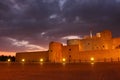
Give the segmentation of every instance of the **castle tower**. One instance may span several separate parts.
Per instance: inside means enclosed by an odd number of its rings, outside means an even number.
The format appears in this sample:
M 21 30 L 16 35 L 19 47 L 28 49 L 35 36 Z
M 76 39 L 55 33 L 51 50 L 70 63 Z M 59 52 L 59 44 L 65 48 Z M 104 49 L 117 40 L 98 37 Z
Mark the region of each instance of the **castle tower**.
M 107 30 L 105 30 L 100 33 L 102 42 L 102 44 L 105 50 L 106 49 L 112 49 L 112 35 L 111 31 Z
M 105 30 L 100 33 L 101 34 L 101 38 L 106 39 L 108 40 L 112 38 L 112 34 L 111 31 L 107 30 Z
M 50 62 L 57 62 L 58 63 L 62 61 L 62 49 L 63 45 L 61 43 L 57 42 L 51 42 L 49 45 L 49 58 Z

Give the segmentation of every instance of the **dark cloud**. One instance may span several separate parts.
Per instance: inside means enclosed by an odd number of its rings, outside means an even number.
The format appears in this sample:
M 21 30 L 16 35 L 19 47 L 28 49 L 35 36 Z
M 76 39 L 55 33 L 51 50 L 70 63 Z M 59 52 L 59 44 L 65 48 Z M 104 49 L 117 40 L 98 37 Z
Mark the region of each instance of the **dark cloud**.
M 108 29 L 112 31 L 114 37 L 119 36 L 120 36 L 119 32 L 120 26 L 120 22 L 119 24 L 120 18 L 120 1 L 118 0 L 0 0 L 0 35 L 1 39 L 0 40 L 1 44 L 0 46 L 1 50 L 6 51 L 24 51 L 29 48 L 13 45 L 12 46 L 12 42 L 9 39 L 9 38 L 21 43 L 22 41 L 29 42 L 28 46 L 35 45 L 32 47 L 38 48 L 38 46 L 45 48 L 47 47 L 49 42 L 52 41 L 61 41 L 61 37 L 67 36 L 70 35 L 74 35 L 72 34 L 83 36 L 89 34 L 89 31 L 92 26 L 94 33 L 101 30 Z

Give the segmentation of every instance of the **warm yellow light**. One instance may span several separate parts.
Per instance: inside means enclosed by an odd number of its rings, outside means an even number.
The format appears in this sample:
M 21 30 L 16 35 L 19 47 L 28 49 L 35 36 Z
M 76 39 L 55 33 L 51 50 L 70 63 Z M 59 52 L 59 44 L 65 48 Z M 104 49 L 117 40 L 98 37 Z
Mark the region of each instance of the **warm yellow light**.
M 40 60 L 40 62 L 43 62 L 44 61 L 42 57 Z
M 9 62 L 12 60 L 10 59 L 6 60 Z
M 20 60 L 23 62 L 25 62 L 25 59 Z
M 94 61 L 94 58 L 92 57 L 89 59 L 92 61 Z
M 66 60 L 67 59 L 63 58 L 62 61 L 65 62 Z

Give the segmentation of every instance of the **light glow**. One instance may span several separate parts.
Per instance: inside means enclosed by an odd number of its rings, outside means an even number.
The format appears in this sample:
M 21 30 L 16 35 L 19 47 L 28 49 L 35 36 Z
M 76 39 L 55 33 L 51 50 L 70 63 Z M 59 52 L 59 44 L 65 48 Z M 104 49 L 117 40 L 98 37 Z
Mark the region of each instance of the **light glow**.
M 42 57 L 40 60 L 40 62 L 43 62 L 44 61 Z
M 25 59 L 20 60 L 23 62 L 25 62 Z
M 10 59 L 6 60 L 9 62 L 12 60 Z
M 62 61 L 65 62 L 66 60 L 67 59 L 63 58 Z
M 94 57 L 91 57 L 90 60 L 93 61 L 94 61 Z

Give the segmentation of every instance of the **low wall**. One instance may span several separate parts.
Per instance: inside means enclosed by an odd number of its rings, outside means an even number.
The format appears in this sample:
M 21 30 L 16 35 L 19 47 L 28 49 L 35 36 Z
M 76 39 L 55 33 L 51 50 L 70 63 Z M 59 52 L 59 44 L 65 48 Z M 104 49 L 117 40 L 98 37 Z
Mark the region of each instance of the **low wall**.
M 107 61 L 105 62 L 114 61 L 119 61 L 120 57 L 120 49 L 116 49 L 114 50 L 104 50 L 90 51 L 80 52 L 79 55 L 79 61 L 84 61 L 82 62 L 87 61 L 91 61 L 91 58 L 94 58 L 94 61 L 99 62 L 103 62 Z
M 48 60 L 49 54 L 48 56 L 48 51 L 43 51 L 41 52 L 26 52 L 16 53 L 16 60 L 17 62 L 21 62 L 22 60 L 23 59 L 28 62 L 39 62 L 41 58 L 42 60 L 43 58 L 44 62 L 47 62 Z
M 92 58 L 94 58 L 94 60 L 92 62 L 94 61 L 95 62 L 107 62 L 116 61 L 120 61 L 120 49 L 115 49 L 113 50 L 103 50 L 89 51 L 82 51 L 78 53 L 74 53 L 74 55 L 71 55 L 71 61 L 68 56 L 68 59 L 66 56 L 66 61 L 69 62 L 91 62 L 91 57 Z M 16 60 L 17 62 L 21 62 L 23 58 L 24 59 L 26 60 L 24 61 L 31 62 L 39 62 L 41 58 L 45 61 L 43 62 L 49 62 L 49 52 L 48 51 L 44 51 L 42 52 L 30 52 L 20 53 L 16 53 Z M 69 56 L 69 54 L 66 55 Z

